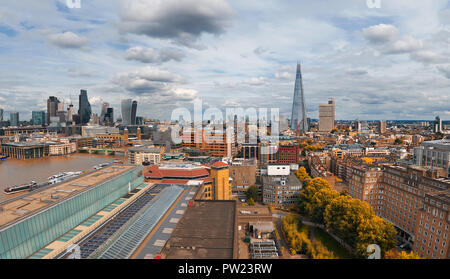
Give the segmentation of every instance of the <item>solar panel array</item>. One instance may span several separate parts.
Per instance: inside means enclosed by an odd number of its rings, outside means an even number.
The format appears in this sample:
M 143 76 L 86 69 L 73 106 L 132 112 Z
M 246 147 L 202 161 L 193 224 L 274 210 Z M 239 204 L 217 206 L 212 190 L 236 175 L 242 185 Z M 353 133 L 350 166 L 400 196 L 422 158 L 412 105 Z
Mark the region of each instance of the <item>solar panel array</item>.
M 140 210 L 151 201 L 155 197 L 151 194 L 159 193 L 162 189 L 160 187 L 156 187 L 148 190 L 132 203 L 127 209 L 122 212 L 108 223 L 91 237 L 80 244 L 81 252 L 81 258 L 86 259 L 103 244 L 117 231 L 129 220 Z
M 164 215 L 181 194 L 183 192 L 183 188 L 176 186 L 172 186 L 164 189 L 151 203 L 152 203 L 138 219 L 125 230 L 125 232 L 99 257 L 105 259 L 124 259 L 129 258 L 139 245 Z

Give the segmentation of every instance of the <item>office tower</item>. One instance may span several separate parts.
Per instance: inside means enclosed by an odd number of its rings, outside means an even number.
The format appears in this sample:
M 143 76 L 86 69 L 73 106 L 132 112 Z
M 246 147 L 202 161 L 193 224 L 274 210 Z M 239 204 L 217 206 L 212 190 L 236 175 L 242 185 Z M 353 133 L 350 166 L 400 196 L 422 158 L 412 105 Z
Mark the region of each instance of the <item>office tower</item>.
M 83 125 L 89 123 L 91 116 L 92 111 L 91 110 L 91 106 L 88 99 L 86 90 L 81 90 L 81 92 L 79 96 L 79 109 L 78 114 L 80 118 L 80 123 Z
M 47 101 L 47 116 L 46 123 L 49 124 L 50 124 L 50 118 L 52 117 L 56 117 L 57 115 L 59 101 L 56 97 L 52 96 L 51 95 Z
M 295 85 L 294 94 L 292 113 L 291 120 L 291 129 L 296 131 L 300 134 L 305 134 L 308 130 L 306 115 L 306 109 L 304 93 L 302 80 L 301 67 L 299 63 L 297 63 L 297 69 Z
M 113 108 L 108 108 L 104 119 L 105 125 L 110 126 L 112 126 L 114 122 L 114 115 Z
M 436 116 L 433 127 L 433 132 L 436 133 L 442 133 L 443 129 L 442 128 L 442 121 L 439 116 Z
M 11 112 L 10 115 L 10 126 L 18 127 L 19 125 L 19 112 Z
M 60 101 L 58 104 L 58 112 L 63 112 L 64 110 L 64 102 Z
M 132 105 L 131 118 L 131 123 L 132 125 L 136 125 L 136 121 L 137 107 L 137 101 L 133 101 Z
M 448 177 L 450 178 L 450 139 L 442 139 L 444 140 L 425 141 L 418 147 L 414 147 L 414 164 L 420 166 L 439 168 L 443 168 L 446 172 Z
M 382 134 L 386 133 L 387 127 L 386 121 L 379 121 L 378 124 L 378 130 L 380 134 Z
M 109 107 L 109 103 L 105 102 L 102 105 L 102 107 L 100 117 L 100 124 L 104 125 L 105 123 L 105 119 L 107 112 L 107 111 Z
M 328 104 L 320 104 L 319 107 L 319 132 L 330 132 L 334 129 L 335 117 L 335 103 L 333 98 L 329 98 Z
M 131 125 L 132 117 L 132 100 L 130 99 L 126 99 L 121 101 L 122 119 L 122 125 Z
M 74 109 L 72 104 L 70 104 L 68 108 L 67 117 L 67 122 L 74 122 L 74 117 L 73 119 L 74 113 Z
M 90 125 L 99 125 L 100 123 L 100 118 L 97 113 L 92 113 L 91 118 L 89 124 Z
M 136 119 L 136 125 L 143 125 L 143 117 L 137 116 Z
M 46 115 L 45 111 L 32 111 L 32 125 L 38 125 L 42 126 L 46 124 Z
M 59 111 L 58 110 L 57 115 L 59 118 L 59 122 L 61 123 L 65 123 L 67 121 L 67 117 L 68 113 L 67 111 Z
M 3 116 L 4 110 L 2 109 L 0 109 L 0 122 L 4 121 L 3 120 Z

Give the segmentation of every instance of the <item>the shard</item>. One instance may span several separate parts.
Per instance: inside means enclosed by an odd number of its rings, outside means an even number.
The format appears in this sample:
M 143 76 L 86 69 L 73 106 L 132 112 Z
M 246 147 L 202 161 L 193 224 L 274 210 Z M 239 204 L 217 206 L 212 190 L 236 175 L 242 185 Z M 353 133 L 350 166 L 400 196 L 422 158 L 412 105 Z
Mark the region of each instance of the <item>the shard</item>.
M 301 67 L 299 63 L 297 63 L 297 69 L 295 85 L 294 94 L 292 113 L 291 120 L 291 130 L 295 130 L 299 134 L 304 135 L 308 131 L 308 127 L 306 115 L 306 109 L 304 93 L 302 80 Z

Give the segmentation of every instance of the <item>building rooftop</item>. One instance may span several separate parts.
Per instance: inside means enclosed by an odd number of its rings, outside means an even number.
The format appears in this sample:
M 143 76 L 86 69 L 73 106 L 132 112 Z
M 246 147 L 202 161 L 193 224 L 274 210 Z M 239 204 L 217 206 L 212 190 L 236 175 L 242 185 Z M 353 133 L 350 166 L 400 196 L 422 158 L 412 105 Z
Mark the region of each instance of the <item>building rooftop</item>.
M 195 200 L 192 207 L 188 207 L 185 213 L 177 225 L 162 251 L 162 258 L 173 259 L 231 259 L 237 257 L 236 201 L 203 201 Z
M 273 176 L 263 175 L 262 178 L 263 185 L 273 185 L 292 186 L 298 186 L 302 185 L 302 184 L 297 177 L 292 171 L 289 176 L 282 176 L 284 177 L 278 176 Z M 285 181 L 285 185 L 281 185 L 282 181 Z
M 6 226 L 24 219 L 34 214 L 70 198 L 116 176 L 134 168 L 136 166 L 119 165 L 121 166 L 111 166 L 79 177 L 62 183 L 25 194 L 16 198 L 13 198 L 1 203 L 0 204 L 2 210 L 0 212 L 0 229 Z
M 153 165 L 148 167 L 145 173 L 145 177 L 149 179 L 187 179 L 200 178 L 209 176 L 209 172 L 206 168 L 201 166 L 189 167 L 185 165 L 179 165 L 179 167 L 171 166 L 169 167 L 165 166 L 161 166 Z
M 162 149 L 158 148 L 148 147 L 142 146 L 144 147 L 133 147 L 128 149 L 128 151 L 133 152 L 137 152 L 154 153 L 161 153 Z

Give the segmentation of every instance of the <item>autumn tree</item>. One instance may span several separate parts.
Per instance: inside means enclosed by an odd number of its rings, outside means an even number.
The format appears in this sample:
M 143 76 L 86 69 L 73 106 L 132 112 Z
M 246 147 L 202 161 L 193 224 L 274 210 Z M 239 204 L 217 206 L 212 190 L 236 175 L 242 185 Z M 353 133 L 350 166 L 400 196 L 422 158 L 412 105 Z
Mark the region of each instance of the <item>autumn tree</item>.
M 394 249 L 390 249 L 392 250 L 387 251 L 384 256 L 385 259 L 423 259 L 417 254 L 416 254 L 413 252 L 408 253 L 404 251 L 401 251 L 401 252 Z
M 363 218 L 359 224 L 357 230 L 357 236 L 355 246 L 355 254 L 359 257 L 364 258 L 368 258 L 367 247 L 372 244 L 377 244 L 381 249 L 382 256 L 388 251 L 395 247 L 396 243 L 396 238 L 397 232 L 392 224 L 377 216 L 375 214 L 370 218 Z
M 327 206 L 324 213 L 324 221 L 327 229 L 353 247 L 355 247 L 358 235 L 358 228 L 361 222 L 366 219 L 371 219 L 374 215 L 373 209 L 368 204 L 352 198 L 348 196 L 342 196 L 340 195 L 332 200 Z
M 330 189 L 328 182 L 321 178 L 316 178 L 311 180 L 309 184 L 305 187 L 303 189 L 300 193 L 299 198 L 299 210 L 301 214 L 308 214 L 308 210 L 307 209 L 308 205 L 311 201 L 316 192 L 317 192 L 322 189 L 326 188 Z
M 310 200 L 305 206 L 305 209 L 309 216 L 311 216 L 312 220 L 317 223 L 324 224 L 324 218 L 323 218 L 325 210 L 328 204 L 330 204 L 332 200 L 339 196 L 338 192 L 328 187 L 324 187 L 315 193 Z

